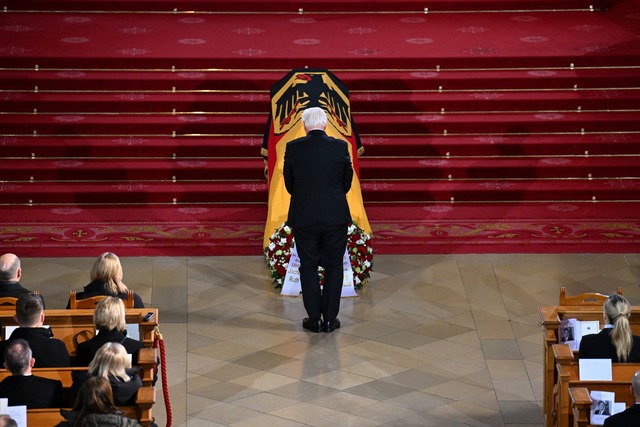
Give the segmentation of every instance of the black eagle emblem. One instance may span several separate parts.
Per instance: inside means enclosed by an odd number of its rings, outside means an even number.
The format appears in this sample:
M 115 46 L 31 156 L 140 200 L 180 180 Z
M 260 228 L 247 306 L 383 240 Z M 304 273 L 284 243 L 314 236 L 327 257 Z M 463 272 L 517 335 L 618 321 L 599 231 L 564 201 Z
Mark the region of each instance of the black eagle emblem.
M 284 90 L 274 103 L 275 108 L 273 112 L 274 123 L 278 123 L 281 130 L 290 126 L 294 120 L 298 120 L 302 111 L 312 107 L 321 107 L 327 114 L 328 120 L 332 122 L 340 132 L 346 135 L 350 135 L 350 106 L 348 100 L 337 85 L 324 73 L 298 73 L 290 86 Z

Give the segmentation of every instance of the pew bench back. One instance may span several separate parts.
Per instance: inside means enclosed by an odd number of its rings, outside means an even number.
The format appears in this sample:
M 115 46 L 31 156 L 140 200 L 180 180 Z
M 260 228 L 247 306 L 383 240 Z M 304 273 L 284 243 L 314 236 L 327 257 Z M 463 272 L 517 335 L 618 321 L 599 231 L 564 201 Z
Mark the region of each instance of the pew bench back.
M 50 326 L 55 338 L 62 340 L 65 344 L 71 356 L 75 357 L 77 344 L 92 338 L 95 333 L 95 328 L 93 322 L 93 309 L 77 309 L 75 310 L 45 310 L 45 324 Z M 135 308 L 133 309 L 126 309 L 126 322 L 129 324 L 139 324 L 140 339 L 146 347 L 152 348 L 155 337 L 156 329 L 158 325 L 158 308 Z M 15 312 L 8 310 L 0 310 L 0 325 L 3 325 L 2 334 L 3 340 L 5 335 L 5 326 L 17 326 L 14 317 Z M 154 313 L 153 319 L 145 322 L 143 319 L 148 312 Z
M 556 425 L 560 427 L 569 427 L 574 425 L 574 418 L 569 390 L 571 388 L 586 388 L 590 390 L 605 391 L 613 391 L 616 395 L 616 401 L 624 401 L 624 398 L 629 395 L 629 387 L 633 376 L 640 368 L 640 363 L 616 363 L 612 364 L 612 381 L 580 380 L 579 365 L 568 346 L 564 344 L 557 344 L 553 346 L 553 351 L 557 359 L 556 369 L 557 373 L 557 384 L 554 390 L 554 397 L 553 405 L 556 416 Z
M 559 343 L 558 329 L 562 320 L 573 318 L 583 321 L 591 320 L 600 321 L 600 328 L 604 327 L 602 306 L 567 306 L 555 305 L 553 306 L 539 306 L 538 308 L 543 336 L 543 358 L 544 422 L 547 427 L 557 426 L 558 415 L 554 400 L 558 380 L 556 366 L 557 362 L 554 356 L 552 346 Z M 640 336 L 640 306 L 633 306 L 629 321 L 633 334 Z
M 127 417 L 137 419 L 144 426 L 149 426 L 153 420 L 152 408 L 155 403 L 156 395 L 155 387 L 148 385 L 144 385 L 138 391 L 135 405 L 118 407 L 124 412 Z M 33 369 L 33 375 L 44 377 L 61 381 L 66 394 L 69 395 L 69 390 L 73 384 L 72 373 L 75 371 L 85 371 L 87 368 L 79 367 L 70 367 L 68 368 L 37 368 Z M 60 413 L 60 408 L 48 408 L 46 409 L 29 409 L 27 412 L 27 421 L 29 426 L 54 426 L 63 419 Z M 7 370 L 3 368 L 0 372 L 0 381 L 12 374 Z

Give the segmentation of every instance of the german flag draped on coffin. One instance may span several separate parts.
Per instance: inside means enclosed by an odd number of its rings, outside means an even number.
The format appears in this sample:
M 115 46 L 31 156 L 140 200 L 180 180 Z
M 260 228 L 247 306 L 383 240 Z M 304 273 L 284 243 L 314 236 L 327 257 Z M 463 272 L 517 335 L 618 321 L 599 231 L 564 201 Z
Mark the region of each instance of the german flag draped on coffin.
M 328 120 L 326 131 L 328 135 L 348 141 L 355 174 L 347 197 L 352 219 L 366 234 L 371 234 L 371 228 L 364 208 L 360 185 L 358 162 L 358 155 L 364 151 L 358 134 L 352 119 L 348 90 L 340 80 L 329 71 L 324 69 L 294 69 L 272 87 L 270 92 L 271 100 L 271 110 L 267 121 L 262 148 L 262 154 L 265 159 L 265 173 L 268 173 L 269 187 L 268 214 L 264 233 L 263 248 L 268 246 L 270 236 L 286 221 L 290 198 L 284 184 L 283 169 L 285 148 L 288 142 L 305 135 L 305 131 L 301 118 L 302 112 L 309 107 L 320 107 L 326 112 Z

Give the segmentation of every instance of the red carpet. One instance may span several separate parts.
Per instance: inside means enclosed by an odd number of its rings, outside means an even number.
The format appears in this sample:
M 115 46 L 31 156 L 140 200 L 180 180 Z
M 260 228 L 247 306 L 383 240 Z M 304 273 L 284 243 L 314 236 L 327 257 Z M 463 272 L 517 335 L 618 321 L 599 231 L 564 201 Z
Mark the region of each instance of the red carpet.
M 0 237 L 5 248 L 25 256 L 91 256 L 108 249 L 123 255 L 204 255 L 261 254 L 267 198 L 260 148 L 268 110 L 270 87 L 291 69 L 307 66 L 331 69 L 349 88 L 354 119 L 366 150 L 359 160 L 364 201 L 374 233 L 373 245 L 377 253 L 587 252 L 637 252 L 640 235 L 640 2 L 633 0 L 605 2 L 567 1 L 433 1 L 425 15 L 423 1 L 300 1 L 292 11 L 290 2 L 243 0 L 235 2 L 199 1 L 151 1 L 1 0 L 8 12 L 0 14 L 0 82 L 2 102 L 0 109 Z M 125 10 L 147 11 L 143 13 L 95 13 Z

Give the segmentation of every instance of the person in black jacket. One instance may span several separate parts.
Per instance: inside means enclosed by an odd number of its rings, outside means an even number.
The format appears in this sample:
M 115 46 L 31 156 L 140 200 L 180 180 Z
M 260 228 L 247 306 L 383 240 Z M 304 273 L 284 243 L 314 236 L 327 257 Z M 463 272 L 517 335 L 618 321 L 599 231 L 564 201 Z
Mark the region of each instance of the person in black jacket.
M 637 371 L 632 378 L 632 383 L 631 387 L 636 403 L 627 408 L 624 412 L 618 413 L 606 418 L 604 422 L 604 427 L 635 427 L 640 426 L 640 371 Z
M 95 327 L 97 332 L 95 336 L 89 340 L 82 343 L 78 344 L 76 354 L 76 366 L 88 366 L 93 359 L 98 350 L 107 342 L 116 342 L 122 344 L 128 353 L 132 355 L 133 365 L 137 365 L 138 355 L 138 350 L 144 346 L 142 342 L 126 337 L 126 314 L 123 300 L 117 297 L 107 297 L 99 302 L 96 306 L 93 317 Z
M 50 329 L 43 327 L 45 316 L 41 300 L 39 296 L 27 293 L 20 296 L 17 301 L 15 319 L 19 327 L 13 331 L 7 341 L 0 343 L 0 349 L 2 356 L 2 362 L 4 362 L 3 350 L 7 343 L 15 339 L 21 338 L 27 341 L 32 351 L 32 356 L 35 360 L 35 367 L 61 367 L 70 366 L 70 355 L 63 341 L 54 338 Z
M 87 379 L 93 376 L 100 376 L 108 379 L 112 389 L 114 403 L 118 406 L 132 405 L 135 404 L 138 389 L 143 385 L 141 379 L 137 374 L 137 369 L 130 368 L 131 360 L 125 348 L 119 343 L 110 342 L 104 344 L 98 351 L 89 365 L 88 371 L 75 371 L 72 373 L 73 383 L 70 395 L 72 401 L 74 401 L 78 391 Z
M 21 261 L 17 255 L 11 253 L 7 253 L 0 256 L 0 297 L 11 297 L 18 298 L 21 294 L 31 293 L 31 291 L 23 287 L 20 283 L 22 275 Z M 42 302 L 44 308 L 44 298 L 40 295 Z
M 291 196 L 287 222 L 294 232 L 296 249 L 300 260 L 300 279 L 304 306 L 308 316 L 302 323 L 303 328 L 313 332 L 330 332 L 340 327 L 338 316 L 343 280 L 343 257 L 346 249 L 348 225 L 351 217 L 346 195 L 352 186 L 353 170 L 347 142 L 326 135 L 327 115 L 321 107 L 310 107 L 302 112 L 302 121 L 307 135 L 289 142 L 286 147 L 283 170 L 285 186 Z M 321 291 L 318 273 L 318 266 L 324 267 L 324 284 Z
M 11 371 L 11 376 L 5 378 L 0 384 L 0 398 L 8 398 L 8 406 L 26 405 L 28 409 L 62 407 L 64 400 L 63 389 L 61 381 L 35 376 L 30 373 L 35 362 L 28 344 L 24 339 L 16 339 L 7 344 L 4 354 L 5 359 L 4 366 Z
M 603 314 L 605 326 L 598 334 L 592 334 L 583 336 L 580 342 L 579 351 L 579 358 L 586 358 L 611 359 L 613 363 L 623 362 L 640 363 L 640 337 L 633 335 L 630 327 L 629 318 L 631 311 L 631 304 L 623 295 L 615 294 L 608 297 L 603 306 Z
M 85 286 L 83 292 L 76 293 L 76 299 L 80 300 L 96 296 L 116 296 L 124 300 L 127 299 L 128 288 L 123 282 L 123 271 L 121 263 L 117 255 L 111 252 L 105 252 L 98 257 L 94 263 L 90 274 L 91 282 Z M 140 296 L 134 292 L 134 308 L 144 308 L 144 304 Z M 70 309 L 70 300 L 65 308 Z

